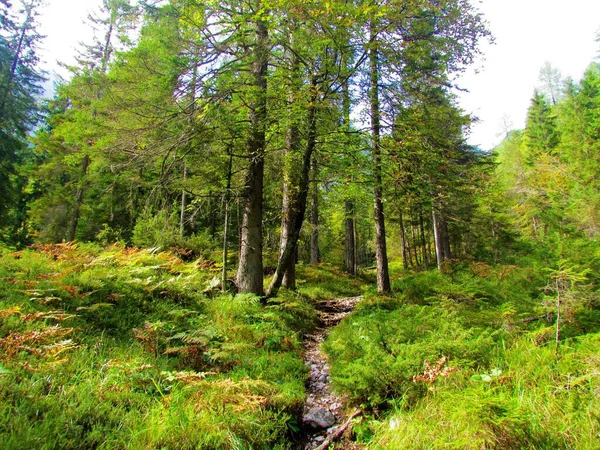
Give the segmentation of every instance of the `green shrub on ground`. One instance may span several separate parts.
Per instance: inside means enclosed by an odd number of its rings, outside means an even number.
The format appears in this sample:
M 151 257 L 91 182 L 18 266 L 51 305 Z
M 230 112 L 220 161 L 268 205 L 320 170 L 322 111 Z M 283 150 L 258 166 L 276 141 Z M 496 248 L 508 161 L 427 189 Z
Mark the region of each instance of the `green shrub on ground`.
M 264 306 L 256 296 L 203 295 L 216 272 L 182 260 L 169 253 L 114 246 L 103 249 L 79 245 L 63 244 L 42 246 L 16 253 L 2 252 L 0 268 L 0 438 L 5 449 L 40 448 L 97 448 L 232 449 L 289 448 L 288 434 L 295 428 L 304 399 L 306 372 L 301 356 L 301 335 L 314 327 L 316 316 L 312 302 L 307 296 L 284 290 Z
M 600 430 L 600 401 L 598 395 L 600 384 L 598 348 L 600 341 L 600 333 L 572 340 L 557 365 L 552 347 L 537 346 L 527 335 L 515 342 L 514 346 L 490 364 L 495 369 L 479 370 L 464 369 L 439 382 L 412 410 L 398 409 L 383 421 L 370 423 L 374 437 L 369 447 L 375 449 L 482 449 L 592 449 L 597 447 Z
M 351 316 L 345 319 L 326 341 L 325 348 L 330 357 L 335 387 L 371 411 L 355 428 L 357 437 L 374 449 L 587 449 L 596 448 L 600 434 L 599 369 L 598 346 L 600 342 L 597 297 L 593 282 L 572 290 L 576 308 L 565 300 L 562 307 L 561 342 L 556 355 L 554 343 L 556 316 L 547 287 L 548 279 L 541 269 L 473 264 L 445 274 L 430 272 L 411 275 L 395 281 L 396 294 L 390 298 L 368 295 Z
M 487 364 L 498 338 L 487 330 L 464 327 L 456 314 L 438 307 L 428 306 L 406 305 L 390 311 L 379 307 L 374 309 L 364 306 L 334 329 L 323 346 L 329 357 L 334 385 L 355 400 L 376 407 L 391 399 L 400 397 L 412 401 L 421 397 L 424 393 L 423 386 L 414 383 L 412 378 L 422 372 L 426 360 L 432 363 L 445 356 L 453 367 L 477 367 Z

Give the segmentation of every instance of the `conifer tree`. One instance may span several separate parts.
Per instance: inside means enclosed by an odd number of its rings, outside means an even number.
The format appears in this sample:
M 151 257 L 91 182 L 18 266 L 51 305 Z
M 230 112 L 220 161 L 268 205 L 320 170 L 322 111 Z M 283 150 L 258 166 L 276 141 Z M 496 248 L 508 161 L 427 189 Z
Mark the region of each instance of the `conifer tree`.
M 27 135 L 39 120 L 39 98 L 43 89 L 44 74 L 39 68 L 38 46 L 44 37 L 37 32 L 40 9 L 44 4 L 43 0 L 25 0 L 18 7 L 15 14 L 9 9 L 10 3 L 2 1 L 0 13 L 0 20 L 3 26 L 0 36 L 0 226 L 10 226 L 8 233 L 9 239 L 19 234 L 16 230 L 23 225 L 15 215 L 21 215 L 16 210 L 20 186 L 24 182 L 16 177 L 15 168 L 23 159 L 27 147 L 26 140 Z

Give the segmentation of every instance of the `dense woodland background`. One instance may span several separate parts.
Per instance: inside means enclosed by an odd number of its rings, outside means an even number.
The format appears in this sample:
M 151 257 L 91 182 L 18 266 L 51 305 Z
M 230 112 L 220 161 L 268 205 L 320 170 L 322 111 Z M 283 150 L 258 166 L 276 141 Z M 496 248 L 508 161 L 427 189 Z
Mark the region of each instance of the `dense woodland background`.
M 479 45 L 490 37 L 484 19 L 468 0 L 354 1 L 147 1 L 108 0 L 88 19 L 96 40 L 82 45 L 69 79 L 57 83 L 53 99 L 41 99 L 46 75 L 40 70 L 38 20 L 43 0 L 0 1 L 0 287 L 0 435 L 13 448 L 288 448 L 297 431 L 305 375 L 300 355 L 302 334 L 314 326 L 314 303 L 332 296 L 364 295 L 358 311 L 336 328 L 323 346 L 331 361 L 334 386 L 367 412 L 355 427 L 355 440 L 379 448 L 597 448 L 600 429 L 599 371 L 600 167 L 600 64 L 592 61 L 581 80 L 564 79 L 549 64 L 542 68 L 523 131 L 506 129 L 504 141 L 490 153 L 467 144 L 469 126 L 474 120 L 456 105 L 457 77 L 480 56 Z

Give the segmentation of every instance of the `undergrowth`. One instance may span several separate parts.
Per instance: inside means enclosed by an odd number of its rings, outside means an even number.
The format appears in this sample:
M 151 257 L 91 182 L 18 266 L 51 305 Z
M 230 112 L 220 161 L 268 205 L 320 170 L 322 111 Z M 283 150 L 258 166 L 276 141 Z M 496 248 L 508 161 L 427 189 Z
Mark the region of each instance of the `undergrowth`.
M 339 295 L 341 291 L 359 290 L 347 277 L 340 277 L 329 267 L 299 269 L 299 279 L 312 287 L 297 293 L 284 290 L 264 306 L 256 296 L 223 294 L 213 289 L 219 268 L 204 260 L 185 263 L 172 253 L 115 246 L 104 248 L 87 245 L 42 245 L 13 254 L 6 250 L 0 255 L 0 438 L 4 449 L 122 449 L 228 449 L 288 448 L 304 401 L 306 370 L 300 354 L 302 335 L 314 326 L 316 319 L 313 301 L 324 295 Z
M 513 266 L 463 265 L 447 271 L 394 275 L 394 296 L 380 296 L 361 278 L 352 279 L 330 265 L 298 266 L 298 292 L 284 290 L 264 305 L 257 296 L 224 294 L 216 290 L 219 267 L 207 260 L 185 262 L 172 253 L 113 245 L 105 248 L 88 245 L 41 245 L 19 252 L 0 252 L 0 437 L 3 449 L 288 449 L 298 428 L 305 392 L 306 369 L 301 358 L 302 337 L 316 325 L 315 303 L 329 298 L 364 295 L 356 310 L 334 329 L 325 342 L 334 388 L 366 412 L 353 426 L 355 438 L 372 449 L 592 449 L 600 439 L 600 311 L 594 272 L 580 283 L 562 283 L 560 303 L 548 280 L 563 272 Z
M 334 387 L 366 411 L 365 418 L 356 420 L 354 431 L 356 439 L 375 449 L 596 449 L 600 438 L 600 372 L 599 368 L 600 320 L 593 282 L 579 288 L 572 286 L 575 307 L 564 304 L 559 353 L 555 352 L 555 331 L 556 311 L 552 310 L 545 272 L 513 266 L 490 267 L 484 264 L 473 264 L 468 267 L 459 267 L 445 274 L 434 271 L 399 277 L 394 283 L 394 296 L 384 297 L 368 293 L 355 312 L 343 321 L 329 336 L 324 347 L 329 356 Z

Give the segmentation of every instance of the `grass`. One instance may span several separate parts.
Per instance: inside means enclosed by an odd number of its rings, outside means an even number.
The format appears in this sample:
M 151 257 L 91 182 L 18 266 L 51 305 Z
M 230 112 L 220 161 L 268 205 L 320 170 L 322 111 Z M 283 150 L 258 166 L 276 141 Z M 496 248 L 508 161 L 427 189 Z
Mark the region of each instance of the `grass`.
M 357 439 L 373 449 L 594 449 L 600 437 L 600 319 L 595 282 L 573 289 L 563 312 L 563 331 L 558 356 L 554 350 L 554 312 L 542 270 L 514 266 L 462 265 L 442 274 L 435 271 L 411 274 L 393 273 L 395 295 L 379 297 L 364 279 L 351 279 L 331 265 L 298 266 L 298 292 L 284 290 L 265 305 L 256 296 L 222 294 L 210 286 L 219 269 L 203 260 L 184 262 L 172 253 L 114 246 L 66 245 L 39 246 L 16 253 L 0 251 L 0 438 L 4 449 L 290 449 L 304 400 L 307 371 L 301 356 L 302 338 L 316 323 L 315 303 L 329 298 L 364 295 L 356 310 L 331 332 L 323 347 L 329 356 L 334 387 L 367 413 L 353 427 Z
M 373 449 L 594 449 L 600 438 L 600 376 L 598 351 L 600 322 L 597 318 L 596 295 L 593 284 L 575 292 L 579 305 L 565 321 L 559 355 L 554 352 L 553 316 L 544 306 L 544 275 L 514 266 L 493 267 L 478 264 L 459 268 L 447 274 L 428 272 L 396 277 L 393 297 L 380 297 L 369 294 L 352 315 L 344 320 L 330 335 L 324 345 L 330 359 L 334 387 L 368 412 L 354 427 L 357 439 Z
M 126 449 L 255 449 L 288 448 L 304 401 L 306 370 L 301 357 L 301 337 L 314 326 L 316 315 L 313 302 L 323 296 L 355 294 L 361 290 L 330 267 L 300 268 L 299 278 L 306 281 L 299 293 L 284 290 L 265 306 L 255 296 L 220 294 L 209 289 L 216 272 L 201 261 L 186 263 L 170 253 L 114 246 L 106 247 L 64 244 L 39 246 L 16 253 L 3 250 L 0 259 L 0 437 L 5 449 Z

